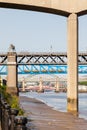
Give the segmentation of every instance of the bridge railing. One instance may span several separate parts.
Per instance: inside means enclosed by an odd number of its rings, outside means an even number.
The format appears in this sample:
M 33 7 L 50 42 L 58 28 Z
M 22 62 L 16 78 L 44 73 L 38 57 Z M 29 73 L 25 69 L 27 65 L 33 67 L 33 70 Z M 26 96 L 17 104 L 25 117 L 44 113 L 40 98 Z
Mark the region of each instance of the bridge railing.
M 27 118 L 22 116 L 18 116 L 18 110 L 16 109 L 11 108 L 10 106 L 1 95 L 0 93 L 0 123 L 1 127 L 0 125 L 1 129 L 2 130 L 27 130 L 26 124 L 27 122 Z

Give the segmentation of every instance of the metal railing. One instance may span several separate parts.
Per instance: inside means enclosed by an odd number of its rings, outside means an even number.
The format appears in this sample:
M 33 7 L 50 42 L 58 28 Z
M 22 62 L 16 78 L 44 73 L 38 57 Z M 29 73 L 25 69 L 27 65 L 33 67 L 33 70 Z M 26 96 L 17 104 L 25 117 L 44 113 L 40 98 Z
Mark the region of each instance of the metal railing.
M 0 93 L 0 118 L 1 130 L 27 130 L 26 124 L 27 122 L 27 118 L 22 116 L 18 116 L 18 112 L 20 111 L 16 110 L 18 109 L 12 108 L 10 106 L 1 95 Z

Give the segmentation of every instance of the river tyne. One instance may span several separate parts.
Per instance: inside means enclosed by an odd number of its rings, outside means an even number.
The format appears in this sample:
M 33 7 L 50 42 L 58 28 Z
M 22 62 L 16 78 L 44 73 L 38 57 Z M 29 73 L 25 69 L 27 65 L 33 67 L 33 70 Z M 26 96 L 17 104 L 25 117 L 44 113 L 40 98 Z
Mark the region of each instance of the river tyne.
M 67 112 L 67 94 L 65 93 L 60 92 L 62 93 L 56 93 L 52 91 L 48 92 L 40 93 L 34 92 L 30 92 L 20 93 L 20 96 L 25 96 L 30 98 L 34 98 L 39 100 L 43 102 L 52 108 L 52 109 L 64 112 Z M 86 119 L 87 121 L 87 93 L 80 93 L 78 94 L 79 102 L 79 117 L 82 118 Z

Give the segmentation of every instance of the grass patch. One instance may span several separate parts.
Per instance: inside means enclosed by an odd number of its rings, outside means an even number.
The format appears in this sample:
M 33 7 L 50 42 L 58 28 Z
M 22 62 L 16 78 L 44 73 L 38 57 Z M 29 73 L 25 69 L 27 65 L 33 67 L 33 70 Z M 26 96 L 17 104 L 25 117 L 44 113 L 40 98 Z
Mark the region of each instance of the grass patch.
M 79 85 L 86 85 L 87 87 L 87 81 L 83 81 L 79 82 Z
M 6 86 L 0 86 L 0 92 L 1 94 L 9 105 L 12 107 L 10 108 L 17 108 L 15 109 L 19 110 L 18 116 L 19 115 L 23 115 L 24 113 L 23 109 L 20 108 L 19 101 L 19 97 L 18 96 L 14 96 L 10 94 L 6 93 Z

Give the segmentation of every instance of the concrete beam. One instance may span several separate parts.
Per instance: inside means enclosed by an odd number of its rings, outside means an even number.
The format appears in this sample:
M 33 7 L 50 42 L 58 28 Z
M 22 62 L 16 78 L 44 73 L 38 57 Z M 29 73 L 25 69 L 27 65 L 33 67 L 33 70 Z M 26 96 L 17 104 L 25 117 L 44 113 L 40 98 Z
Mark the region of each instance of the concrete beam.
M 0 7 L 11 8 L 17 9 L 30 10 L 43 12 L 52 13 L 60 15 L 67 16 L 71 13 L 77 13 L 79 15 L 85 15 L 83 14 L 87 13 L 87 0 L 66 0 L 68 1 L 62 0 L 0 0 Z

